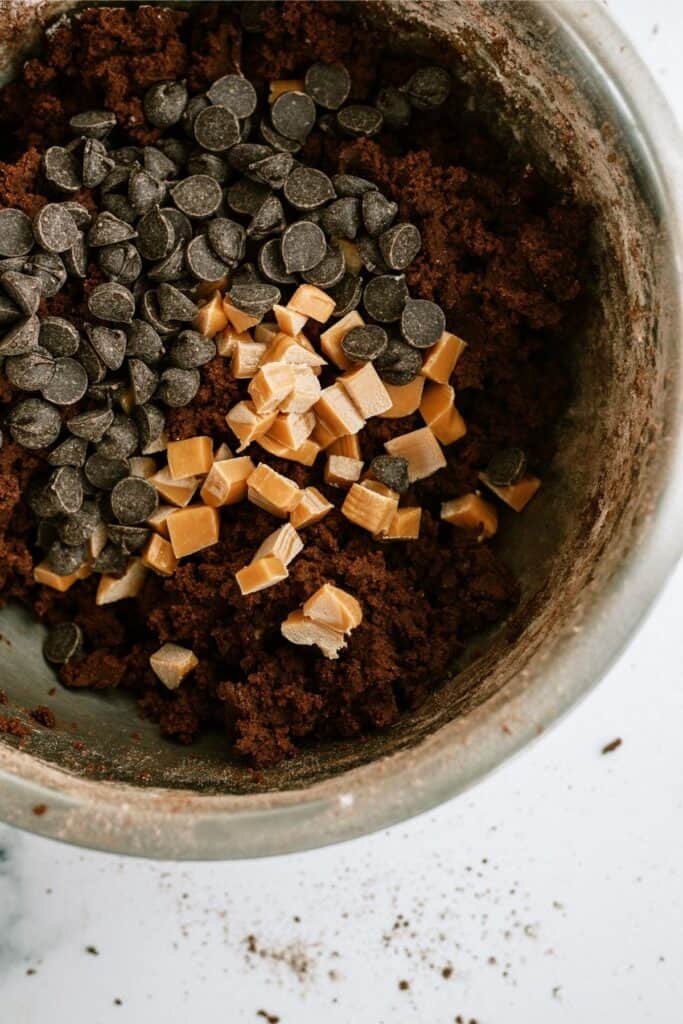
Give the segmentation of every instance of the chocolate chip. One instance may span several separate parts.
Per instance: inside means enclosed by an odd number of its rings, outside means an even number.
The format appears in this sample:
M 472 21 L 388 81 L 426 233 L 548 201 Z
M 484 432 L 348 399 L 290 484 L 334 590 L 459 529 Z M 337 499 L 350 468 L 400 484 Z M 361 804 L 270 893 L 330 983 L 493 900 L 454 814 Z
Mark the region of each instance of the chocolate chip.
M 322 213 L 322 226 L 330 238 L 338 238 L 355 239 L 360 226 L 360 203 L 357 197 L 342 197 L 325 208 Z M 367 193 L 374 196 L 379 193 Z
M 283 206 L 279 199 L 271 193 L 255 212 L 247 228 L 247 235 L 256 240 L 263 239 L 270 235 L 281 233 L 286 226 L 286 221 Z
M 45 399 L 59 406 L 67 406 L 79 401 L 85 395 L 88 385 L 88 378 L 85 368 L 75 359 L 68 357 L 61 357 L 53 361 L 53 372 L 48 383 L 42 387 L 42 394 Z
M 93 110 L 79 113 L 70 118 L 69 125 L 76 134 L 87 138 L 104 139 L 116 125 L 116 116 L 113 112 L 104 110 Z
M 68 438 L 50 452 L 47 458 L 47 462 L 53 466 L 58 466 L 67 465 L 81 468 L 85 464 L 88 444 L 87 440 L 73 436 Z
M 185 267 L 185 256 L 183 243 L 181 242 L 174 248 L 168 256 L 147 269 L 147 275 L 150 280 L 158 283 L 178 281 L 183 275 Z
M 209 101 L 205 94 L 198 94 L 189 100 L 181 119 L 181 123 L 184 131 L 190 138 L 194 139 L 194 123 L 198 114 L 209 106 Z
M 134 421 L 123 413 L 116 412 L 114 416 L 113 422 L 97 446 L 98 453 L 108 458 L 125 459 L 134 454 L 139 444 L 139 436 L 137 427 Z
M 404 270 L 415 258 L 421 249 L 421 236 L 418 228 L 409 223 L 401 223 L 387 230 L 379 237 L 379 245 L 382 256 L 390 269 L 397 270 Z
M 186 406 L 194 399 L 200 384 L 200 378 L 198 370 L 185 370 L 177 368 L 169 368 L 162 373 L 161 380 L 158 390 L 158 397 L 164 404 L 172 408 L 180 408 Z
M 262 317 L 271 310 L 274 305 L 280 302 L 281 294 L 280 289 L 272 284 L 256 283 L 254 284 L 233 284 L 229 294 L 230 301 L 236 308 L 252 316 Z
M 336 120 L 341 131 L 350 136 L 355 137 L 365 136 L 370 137 L 378 134 L 382 127 L 383 121 L 381 112 L 374 107 L 360 104 L 356 104 L 344 108 L 337 113 Z
M 111 495 L 111 507 L 114 515 L 120 524 L 132 526 L 145 522 L 157 508 L 158 502 L 158 494 L 153 485 L 143 478 L 135 477 L 127 477 L 118 482 L 113 489 Z
M 61 417 L 57 408 L 41 399 L 35 398 L 29 398 L 18 402 L 12 409 L 7 419 L 10 433 L 15 442 L 30 450 L 46 448 L 57 440 L 61 429 Z
M 90 344 L 101 361 L 108 369 L 115 370 L 121 367 L 125 355 L 127 338 L 123 330 L 98 325 L 94 326 L 86 325 L 86 330 Z
M 40 390 L 49 384 L 55 372 L 55 361 L 48 351 L 39 347 L 26 354 L 7 358 L 4 367 L 4 372 L 8 380 L 14 387 L 28 392 Z
M 73 622 L 62 622 L 51 628 L 43 644 L 43 654 L 46 660 L 54 664 L 64 664 L 81 653 L 83 642 L 83 635 L 79 626 Z
M 356 248 L 364 266 L 371 274 L 379 274 L 386 273 L 388 269 L 380 251 L 379 245 L 377 240 L 366 234 L 358 235 L 356 242 Z
M 100 195 L 102 196 L 119 188 L 124 185 L 127 186 L 133 164 L 138 164 L 137 154 L 134 158 L 132 164 L 128 161 L 120 161 L 121 151 L 114 151 L 110 154 L 115 161 L 115 165 L 107 175 L 101 184 L 100 191 Z
M 59 510 L 56 504 L 54 493 L 34 479 L 28 485 L 25 496 L 26 502 L 35 517 L 40 520 L 54 519 L 59 516 Z M 52 524 L 55 528 L 52 538 L 47 546 L 51 546 L 58 537 L 56 524 Z
M 30 219 L 22 211 L 15 209 L 2 209 L 0 213 L 0 256 L 7 257 L 20 257 L 28 254 L 33 247 L 34 237 Z
M 320 170 L 300 165 L 294 168 L 284 185 L 284 195 L 288 202 L 297 209 L 304 210 L 311 210 L 321 206 L 330 200 L 335 198 L 335 192 L 330 178 Z
M 132 554 L 141 549 L 146 542 L 150 534 L 150 529 L 134 525 L 120 524 L 108 524 L 107 529 L 108 535 L 114 544 L 118 545 L 122 549 L 125 554 Z
M 217 281 L 228 273 L 229 266 L 217 258 L 206 235 L 199 235 L 190 242 L 186 250 L 186 260 L 188 268 L 194 277 L 200 281 Z
M 0 294 L 0 327 L 16 322 L 21 316 L 20 312 L 8 297 Z
M 372 191 L 365 194 L 362 199 L 362 212 L 363 222 L 369 235 L 374 237 L 379 235 L 390 227 L 398 212 L 398 204 L 388 199 L 378 191 Z
M 218 182 L 210 176 L 200 174 L 191 176 L 179 182 L 170 192 L 174 202 L 180 211 L 190 218 L 195 219 L 203 219 L 212 216 L 218 209 L 221 203 L 222 191 Z
M 396 88 L 390 86 L 381 89 L 375 101 L 375 105 L 382 115 L 386 126 L 390 128 L 399 129 L 407 127 L 410 122 L 412 112 L 410 103 L 404 94 Z
M 271 121 L 275 130 L 285 137 L 300 142 L 305 141 L 315 123 L 316 113 L 315 105 L 312 99 L 304 93 L 294 91 L 290 91 L 280 95 L 273 104 L 271 110 Z
M 46 181 L 62 192 L 71 193 L 79 191 L 82 186 L 79 164 L 73 153 L 68 149 L 58 146 L 51 146 L 45 152 L 43 158 L 43 171 Z
M 250 174 L 257 180 L 277 190 L 282 188 L 293 168 L 294 162 L 293 157 L 287 153 L 276 153 L 254 162 L 248 168 Z
M 303 220 L 290 225 L 284 232 L 281 238 L 281 254 L 287 273 L 300 273 L 317 266 L 324 257 L 326 252 L 326 242 L 324 233 L 319 226 L 309 221 Z
M 258 284 L 262 283 L 257 270 L 253 263 L 249 262 L 245 262 L 235 271 L 231 278 L 232 285 Z
M 34 219 L 33 228 L 36 240 L 41 247 L 48 252 L 53 253 L 65 252 L 74 244 L 78 237 L 78 229 L 76 224 L 68 210 L 60 204 L 50 203 L 43 206 Z
M 176 162 L 168 154 L 155 146 L 146 146 L 143 150 L 143 167 L 156 181 L 163 182 L 170 178 L 175 178 L 185 159 L 185 153 L 183 144 L 179 143 L 182 148 L 181 158 Z M 173 141 L 178 143 L 178 139 Z
M 148 213 L 154 206 L 162 202 L 166 193 L 166 187 L 164 183 L 158 181 L 142 167 L 134 167 L 131 172 L 128 184 L 128 199 L 135 212 L 141 215 Z
M 342 251 L 334 246 L 328 245 L 323 259 L 312 269 L 303 273 L 302 277 L 305 282 L 325 290 L 331 288 L 343 279 L 345 272 L 345 259 Z
M 64 264 L 60 256 L 49 253 L 36 253 L 26 260 L 23 267 L 24 271 L 39 280 L 43 297 L 50 298 L 57 294 L 66 282 L 67 274 Z
M 438 341 L 445 329 L 445 316 L 441 308 L 435 303 L 425 300 L 408 298 L 401 316 L 401 332 L 405 341 L 417 349 L 425 349 L 430 347 Z
M 7 271 L 0 276 L 0 283 L 5 292 L 25 316 L 30 316 L 36 313 L 41 299 L 41 290 L 40 283 L 36 278 L 29 275 L 12 271 Z
M 255 214 L 270 194 L 268 187 L 245 178 L 231 185 L 226 192 L 226 201 L 231 210 L 242 215 L 251 216 Z
M 112 281 L 122 284 L 131 284 L 139 278 L 142 272 L 142 264 L 140 254 L 135 246 L 129 242 L 124 242 L 114 245 L 100 247 L 97 252 L 97 263 L 102 272 Z
M 154 329 L 161 337 L 168 336 L 175 333 L 176 329 L 175 325 L 169 325 L 163 322 L 160 317 L 156 292 L 149 288 L 143 295 L 140 304 L 140 312 L 142 316 Z
M 434 66 L 420 69 L 413 74 L 403 88 L 403 90 L 412 106 L 419 110 L 433 110 L 442 105 L 449 96 L 452 86 L 452 80 L 450 74 L 441 67 Z
M 246 249 L 246 234 L 243 226 L 227 218 L 219 217 L 209 221 L 207 231 L 208 240 L 211 247 L 218 257 L 229 266 L 237 264 L 244 258 Z
M 207 95 L 211 103 L 224 107 L 231 111 L 237 118 L 242 119 L 248 117 L 255 111 L 258 99 L 255 89 L 249 80 L 240 75 L 228 74 L 214 81 L 208 90 Z
M 165 413 L 151 402 L 143 406 L 135 409 L 134 414 L 139 436 L 140 446 L 143 453 L 161 437 L 165 426 Z
M 210 339 L 196 331 L 188 330 L 182 332 L 179 337 L 171 346 L 169 352 L 169 358 L 172 365 L 181 369 L 194 369 L 207 363 L 216 356 L 216 344 Z
M 66 544 L 74 546 L 87 542 L 101 521 L 101 517 L 97 502 L 87 499 L 77 511 L 67 516 L 58 527 L 60 539 Z
M 293 154 L 297 153 L 301 148 L 301 143 L 295 140 L 289 139 L 279 133 L 270 125 L 266 119 L 262 119 L 259 128 L 263 140 L 274 149 L 278 151 Z
M 373 182 L 359 176 L 346 174 L 339 174 L 334 177 L 332 181 L 336 194 L 340 197 L 353 197 L 358 198 L 363 196 L 366 192 L 377 190 L 377 186 Z
M 175 243 L 183 243 L 187 244 L 193 237 L 193 228 L 191 223 L 187 216 L 178 209 L 174 207 L 163 207 L 160 212 L 169 222 L 171 226 Z
M 489 462 L 486 468 L 486 473 L 491 483 L 497 486 L 509 486 L 518 481 L 525 473 L 527 466 L 527 458 L 525 453 L 521 448 L 511 447 L 496 453 Z
M 52 545 L 47 554 L 46 561 L 50 569 L 59 576 L 67 576 L 74 572 L 84 563 L 86 556 L 85 545 L 73 546 L 65 545 L 58 539 Z
M 105 211 L 113 216 L 118 220 L 126 224 L 131 228 L 139 216 L 126 197 L 116 194 L 107 194 L 102 196 L 100 202 Z
M 86 460 L 84 471 L 87 480 L 96 488 L 109 491 L 115 486 L 117 482 L 128 476 L 128 463 L 126 459 L 120 458 L 110 458 L 96 451 Z
M 162 283 L 157 290 L 157 298 L 160 315 L 163 321 L 192 322 L 198 313 L 198 308 L 195 303 L 174 286 L 168 283 Z
M 128 368 L 133 394 L 133 398 L 136 405 L 144 405 L 155 393 L 159 379 L 157 373 L 141 360 L 131 358 L 128 362 Z
M 380 275 L 369 281 L 364 290 L 363 301 L 366 311 L 371 318 L 381 323 L 387 323 L 399 320 L 408 297 L 408 289 L 403 275 Z
M 93 247 L 108 246 L 127 241 L 136 237 L 137 233 L 130 224 L 108 212 L 103 212 L 98 215 L 88 232 L 87 239 L 89 245 Z
M 348 98 L 351 88 L 351 78 L 346 68 L 340 64 L 315 63 L 309 68 L 305 76 L 305 88 L 308 95 L 320 106 L 329 110 L 337 110 Z
M 207 152 L 200 152 L 192 155 L 188 160 L 187 167 L 191 175 L 203 174 L 213 178 L 221 184 L 223 184 L 229 179 L 230 172 L 226 162 L 221 158 L 214 154 Z
M 330 288 L 329 293 L 336 303 L 333 316 L 337 318 L 344 316 L 358 307 L 362 296 L 363 286 L 361 279 L 357 276 L 350 273 L 345 273 L 338 285 Z
M 110 408 L 90 410 L 72 417 L 66 424 L 69 431 L 77 437 L 95 443 L 99 443 L 113 422 L 114 414 Z
M 231 168 L 243 174 L 247 173 L 251 165 L 274 154 L 270 146 L 249 142 L 236 145 L 231 148 L 227 156 L 227 161 Z
M 87 301 L 88 309 L 92 315 L 102 320 L 119 323 L 130 323 L 135 315 L 135 299 L 130 290 L 118 283 L 112 282 L 95 286 L 89 294 Z
M 210 152 L 223 153 L 240 142 L 240 127 L 238 119 L 233 112 L 222 106 L 208 106 L 200 111 L 195 118 L 193 126 L 194 136 L 198 145 Z
M 85 188 L 92 189 L 99 186 L 115 165 L 103 143 L 95 138 L 86 139 L 83 150 L 82 167 L 82 183 Z
M 88 249 L 84 234 L 80 231 L 76 241 L 64 255 L 64 262 L 67 272 L 70 276 L 82 279 L 86 277 L 88 262 Z
M 59 510 L 60 514 L 72 514 L 78 512 L 83 502 L 83 491 L 80 472 L 78 468 L 70 466 L 63 466 L 53 470 L 46 489 L 53 495 L 55 505 Z
M 137 226 L 138 236 L 137 247 L 141 256 L 149 260 L 160 260 L 166 257 L 173 247 L 175 235 L 171 221 L 163 214 L 158 206 L 155 206 L 143 216 Z M 120 253 L 122 267 L 125 262 L 125 251 L 120 247 L 116 250 Z M 122 271 L 119 267 L 112 276 L 117 276 Z
M 422 366 L 422 358 L 419 352 L 399 339 L 391 338 L 383 353 L 374 361 L 374 365 L 383 380 L 393 386 L 403 386 L 412 382 L 420 373 Z
M 143 109 L 147 121 L 155 127 L 165 129 L 179 122 L 188 103 L 188 96 L 186 83 L 177 81 L 171 81 L 154 84 L 146 92 L 143 101 Z
M 374 458 L 369 465 L 370 472 L 375 479 L 399 494 L 405 492 L 409 487 L 408 462 L 407 458 L 385 455 L 381 455 Z
M 108 542 L 98 556 L 92 561 L 92 568 L 95 573 L 117 575 L 122 574 L 125 570 L 127 562 L 127 554 L 116 544 Z
M 32 316 L 15 325 L 6 332 L 0 341 L 0 357 L 26 354 L 37 347 L 39 336 L 39 321 L 37 316 Z
M 341 342 L 342 351 L 351 359 L 355 361 L 369 361 L 378 358 L 386 350 L 388 343 L 388 335 L 385 329 L 377 325 L 370 324 L 354 327 L 345 335 Z
M 72 200 L 67 200 L 62 203 L 64 208 L 68 210 L 80 230 L 89 227 L 92 221 L 92 216 L 90 212 L 82 203 Z
M 279 238 L 274 238 L 265 242 L 260 248 L 257 259 L 259 271 L 263 277 L 276 284 L 294 284 L 297 279 L 295 275 L 287 273 L 282 258 Z
M 154 365 L 159 362 L 164 352 L 163 344 L 157 331 L 150 324 L 136 318 L 131 323 L 127 332 L 126 356 L 137 358 L 150 365 Z

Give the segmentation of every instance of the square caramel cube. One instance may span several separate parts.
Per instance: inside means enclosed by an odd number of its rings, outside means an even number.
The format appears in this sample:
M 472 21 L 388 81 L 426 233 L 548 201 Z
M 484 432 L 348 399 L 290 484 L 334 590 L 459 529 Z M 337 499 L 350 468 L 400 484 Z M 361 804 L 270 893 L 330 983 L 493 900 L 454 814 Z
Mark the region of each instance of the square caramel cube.
M 359 625 L 362 620 L 362 609 L 357 599 L 343 589 L 327 582 L 317 590 L 303 605 L 302 609 L 305 617 L 343 633 L 348 633 Z
M 353 310 L 340 319 L 320 335 L 320 341 L 321 349 L 327 358 L 338 368 L 344 370 L 352 369 L 355 364 L 346 355 L 341 346 L 343 339 L 352 328 L 364 325 L 364 321 L 357 310 Z
M 234 574 L 242 595 L 247 595 L 261 591 L 270 587 L 287 578 L 289 574 L 287 568 L 276 556 L 271 554 L 254 561 Z
M 367 362 L 344 374 L 339 379 L 339 380 L 364 420 L 380 415 L 392 407 L 392 400 L 387 391 L 374 366 L 371 362 Z
M 171 577 L 177 569 L 177 560 L 170 542 L 159 534 L 155 533 L 150 538 L 142 551 L 141 560 L 145 567 L 164 577 Z
M 297 529 L 316 524 L 322 520 L 334 507 L 315 487 L 307 487 L 301 493 L 299 501 L 289 513 L 290 524 Z
M 406 507 L 397 509 L 392 519 L 386 532 L 381 539 L 390 540 L 413 540 L 419 538 L 422 510 L 420 507 Z
M 237 379 L 247 379 L 252 378 L 256 375 L 261 361 L 267 349 L 267 345 L 250 340 L 241 340 L 236 340 L 232 348 L 231 359 L 231 368 L 233 376 Z
M 423 377 L 435 382 L 444 384 L 448 382 L 459 359 L 466 347 L 466 342 L 453 334 L 445 331 L 433 347 L 428 350 L 424 359 L 421 372 Z
M 248 386 L 248 392 L 258 413 L 265 414 L 278 410 L 281 404 L 291 393 L 295 384 L 295 378 L 292 366 L 285 363 L 271 362 L 259 368 Z
M 256 468 L 250 457 L 238 457 L 214 462 L 205 479 L 200 492 L 200 497 L 205 504 L 214 508 L 232 505 L 244 500 L 247 494 L 247 481 Z
M 171 544 L 176 558 L 184 557 L 210 546 L 218 542 L 220 530 L 220 519 L 217 509 L 206 505 L 196 505 L 178 510 L 168 517 L 167 524 Z
M 529 474 L 512 484 L 505 486 L 495 485 L 489 479 L 486 472 L 479 473 L 479 479 L 501 500 L 516 512 L 522 511 L 540 488 L 541 482 L 537 477 Z
M 321 387 L 314 368 L 307 365 L 289 364 L 294 377 L 294 384 L 293 389 L 280 405 L 279 410 L 283 413 L 297 413 L 302 414 L 310 411 L 320 397 Z
M 218 355 L 224 358 L 232 357 L 235 349 L 238 343 L 247 344 L 252 344 L 254 339 L 246 332 L 239 333 L 229 325 L 215 336 L 215 341 Z
M 496 534 L 498 525 L 498 518 L 496 509 L 491 503 L 486 501 L 478 494 L 473 492 L 446 502 L 442 503 L 440 517 L 445 521 L 459 528 L 475 532 L 479 540 L 484 540 Z
M 173 480 L 177 480 L 187 477 L 207 474 L 213 463 L 213 440 L 207 436 L 195 436 L 184 440 L 171 442 L 167 445 L 167 459 L 169 472 Z
M 304 284 L 298 287 L 287 304 L 289 308 L 320 323 L 325 323 L 333 313 L 335 306 L 335 300 L 314 285 Z
M 365 425 L 365 420 L 343 386 L 338 382 L 323 389 L 320 398 L 313 408 L 316 414 L 336 437 L 348 434 L 357 434 Z
M 328 455 L 338 455 L 353 459 L 360 460 L 362 457 L 358 434 L 352 434 L 350 435 L 344 435 L 336 439 L 328 446 L 327 451 Z
M 159 494 L 166 502 L 179 507 L 183 507 L 189 504 L 199 485 L 199 479 L 193 476 L 179 479 L 173 478 L 168 467 L 164 467 L 149 478 L 149 482 L 153 485 Z
M 309 316 L 297 312 L 293 309 L 277 304 L 273 306 L 273 312 L 276 318 L 280 331 L 289 336 L 295 337 L 300 333 L 307 322 Z
M 353 483 L 341 507 L 342 514 L 352 522 L 374 534 L 381 534 L 387 531 L 398 508 L 399 498 L 387 489 L 385 494 L 363 483 Z
M 310 436 L 315 426 L 315 416 L 313 412 L 308 412 L 303 414 L 294 413 L 278 414 L 268 432 L 268 436 L 291 450 L 298 450 Z
M 452 444 L 466 434 L 466 424 L 454 404 L 454 390 L 450 385 L 428 381 L 425 387 L 423 396 L 420 406 L 421 415 L 436 437 L 443 444 Z
M 393 438 L 384 445 L 386 452 L 390 455 L 406 458 L 408 462 L 408 476 L 411 483 L 428 477 L 448 465 L 436 438 L 429 427 L 425 427 Z
M 240 333 L 247 331 L 257 325 L 262 318 L 248 314 L 236 308 L 230 301 L 229 296 L 226 296 L 223 300 L 223 309 L 228 321 Z
M 303 550 L 304 544 L 296 530 L 290 523 L 286 523 L 265 538 L 253 557 L 252 562 L 269 555 L 275 555 L 286 567 Z
M 296 504 L 300 497 L 300 490 L 294 482 L 261 462 L 247 480 L 247 493 L 248 499 L 259 507 L 281 518 L 287 518 L 289 512 Z
M 91 573 L 90 567 L 85 564 L 73 572 L 67 575 L 61 576 L 54 572 L 45 560 L 35 566 L 33 572 L 33 577 L 35 582 L 48 587 L 62 593 L 66 592 L 75 583 L 88 577 Z
M 270 362 L 282 362 L 292 364 L 309 366 L 315 369 L 325 365 L 325 361 L 315 350 L 308 340 L 302 335 L 295 338 L 280 332 L 273 340 L 261 360 L 261 365 Z
M 260 437 L 257 442 L 264 450 L 280 458 L 287 459 L 306 466 L 313 465 L 321 450 L 319 445 L 314 442 L 311 438 L 307 438 L 297 449 L 291 449 L 267 434 Z
M 253 441 L 269 431 L 277 415 L 276 411 L 266 414 L 259 414 L 252 401 L 242 401 L 233 406 L 226 415 L 226 423 L 241 442 L 238 451 L 242 451 Z
M 192 650 L 172 643 L 165 643 L 160 649 L 150 656 L 150 666 L 157 677 L 170 691 L 178 688 L 184 679 L 199 664 L 198 659 Z
M 328 454 L 324 472 L 324 479 L 328 485 L 346 489 L 359 480 L 363 469 L 363 461 L 355 458 L 332 454 Z
M 411 415 L 417 411 L 421 404 L 425 382 L 425 377 L 418 376 L 410 384 L 399 386 L 384 384 L 385 388 L 392 402 L 391 407 L 379 416 L 382 418 L 396 419 Z
M 219 291 L 216 291 L 212 298 L 204 305 L 199 310 L 195 322 L 196 329 L 202 334 L 208 338 L 212 338 L 226 327 L 228 323 L 228 318 L 225 311 L 222 297 Z
M 176 511 L 177 506 L 166 504 L 160 504 L 152 515 L 146 521 L 148 526 L 156 533 L 167 539 L 168 539 L 167 519 L 172 513 Z

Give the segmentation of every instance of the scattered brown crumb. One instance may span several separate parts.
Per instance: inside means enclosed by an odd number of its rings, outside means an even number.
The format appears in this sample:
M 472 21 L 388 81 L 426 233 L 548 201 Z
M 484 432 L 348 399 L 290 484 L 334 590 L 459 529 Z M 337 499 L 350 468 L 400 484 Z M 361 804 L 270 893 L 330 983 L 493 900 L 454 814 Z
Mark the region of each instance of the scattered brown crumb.
M 36 974 L 37 973 L 35 968 L 28 968 L 25 972 L 27 976 L 31 976 Z
M 452 966 L 446 966 L 441 970 L 442 978 L 447 979 L 451 978 L 453 974 L 453 970 Z
M 610 742 L 603 747 L 601 753 L 604 755 L 612 752 L 622 745 L 622 738 L 616 738 Z
M 47 691 L 47 695 L 49 696 L 53 696 L 55 695 L 57 691 L 57 687 L 53 686 Z
M 45 803 L 41 803 L 36 805 L 32 808 L 33 814 L 37 816 L 43 816 L 47 812 L 48 808 Z
M 123 1001 L 119 998 L 117 997 L 113 999 L 114 1005 L 120 1006 L 123 1005 Z
M 56 724 L 56 719 L 52 709 L 44 705 L 39 705 L 29 712 L 32 719 L 47 728 L 54 728 Z
M 99 950 L 93 945 L 87 945 L 85 948 L 85 952 L 91 955 L 95 956 L 99 956 Z
M 398 984 L 398 986 L 399 990 L 404 991 L 408 990 L 410 987 L 410 985 L 409 981 L 405 980 L 400 980 Z
M 279 1024 L 280 1019 L 279 1016 L 273 1015 L 262 1009 L 257 1011 L 257 1016 L 262 1018 L 269 1024 Z
M 0 717 L 0 732 L 20 738 L 24 738 L 31 735 L 32 731 L 31 727 L 15 716 L 10 717 Z

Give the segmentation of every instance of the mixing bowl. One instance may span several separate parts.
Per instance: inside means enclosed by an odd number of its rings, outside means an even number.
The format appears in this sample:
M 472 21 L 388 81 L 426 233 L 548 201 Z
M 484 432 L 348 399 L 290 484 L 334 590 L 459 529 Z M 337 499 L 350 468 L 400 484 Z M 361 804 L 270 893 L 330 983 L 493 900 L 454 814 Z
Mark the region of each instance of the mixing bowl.
M 461 791 L 538 735 L 597 682 L 638 626 L 680 553 L 682 540 L 683 470 L 680 442 L 681 398 L 681 143 L 673 118 L 632 48 L 597 4 L 475 3 L 465 0 L 404 0 L 367 6 L 398 52 L 451 53 L 453 69 L 470 83 L 496 131 L 513 147 L 521 147 L 553 178 L 573 180 L 576 197 L 596 211 L 591 245 L 595 272 L 589 317 L 569 343 L 575 378 L 575 397 L 561 425 L 558 452 L 536 501 L 501 533 L 502 553 L 522 581 L 523 598 L 512 617 L 465 656 L 459 671 L 416 711 L 382 734 L 305 751 L 298 759 L 256 777 L 228 760 L 218 735 L 186 749 L 163 741 L 154 724 L 135 722 L 125 696 L 58 690 L 52 705 L 61 728 L 35 731 L 21 750 L 7 737 L 0 745 L 0 817 L 15 825 L 87 847 L 162 858 L 250 857 L 314 847 L 369 832 L 425 810 Z M 54 678 L 41 656 L 42 629 L 16 607 L 1 612 L 1 682 L 15 714 L 41 703 Z M 4 77 L 35 39 L 42 22 L 73 4 L 12 3 L 3 7 L 2 57 Z M 41 803 L 48 809 L 39 817 L 32 810 Z

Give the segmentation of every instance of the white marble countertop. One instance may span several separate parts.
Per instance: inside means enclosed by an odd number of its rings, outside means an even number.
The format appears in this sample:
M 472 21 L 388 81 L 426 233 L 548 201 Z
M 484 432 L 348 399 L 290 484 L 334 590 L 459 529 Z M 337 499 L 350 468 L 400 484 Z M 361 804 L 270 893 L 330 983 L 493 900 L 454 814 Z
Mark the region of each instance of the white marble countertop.
M 148 1024 L 183 1024 L 197 1016 L 204 1024 L 279 1021 L 283 1024 L 381 1024 L 437 1024 L 472 1019 L 481 1024 L 573 1024 L 600 1021 L 675 1023 L 682 1019 L 683 979 L 680 966 L 683 872 L 681 861 L 683 779 L 680 764 L 683 567 L 679 567 L 648 621 L 603 684 L 555 729 L 470 793 L 409 824 L 338 848 L 258 862 L 196 865 L 159 864 L 79 851 L 0 826 L 0 1022 L 10 1024 Z M 680 0 L 612 0 L 609 8 L 639 48 L 670 99 L 683 113 L 683 18 Z M 603 757 L 602 747 L 618 736 L 623 745 Z

